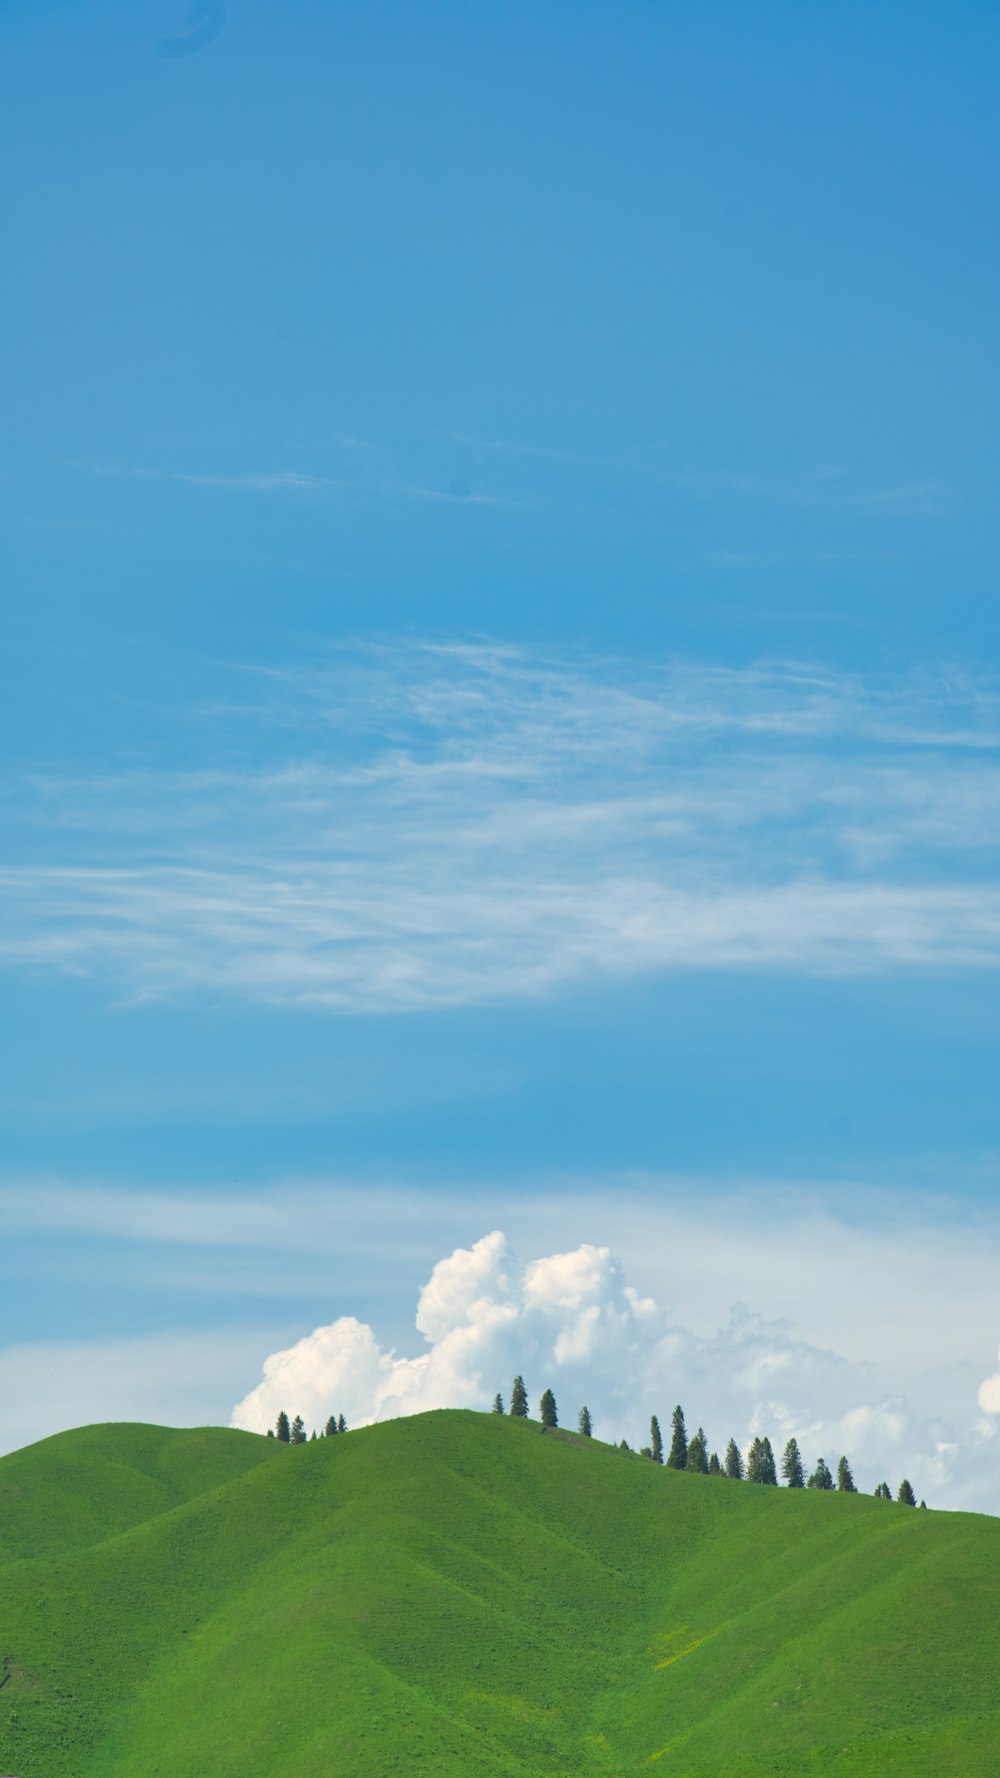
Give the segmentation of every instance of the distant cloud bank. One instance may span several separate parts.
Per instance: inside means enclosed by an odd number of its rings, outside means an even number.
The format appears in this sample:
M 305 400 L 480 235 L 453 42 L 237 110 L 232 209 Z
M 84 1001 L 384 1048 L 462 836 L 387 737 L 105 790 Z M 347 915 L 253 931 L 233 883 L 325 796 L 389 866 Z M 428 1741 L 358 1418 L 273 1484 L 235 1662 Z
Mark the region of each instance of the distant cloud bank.
M 832 1464 L 846 1452 L 863 1488 L 887 1478 L 894 1488 L 904 1474 L 936 1504 L 955 1504 L 970 1491 L 986 1494 L 993 1465 L 992 1423 L 972 1420 L 959 1430 L 918 1417 L 903 1396 L 872 1396 L 872 1368 L 794 1338 L 787 1324 L 737 1307 L 715 1336 L 699 1336 L 673 1323 L 654 1298 L 636 1294 L 609 1248 L 588 1245 L 521 1263 L 500 1231 L 438 1261 L 419 1297 L 415 1323 L 426 1349 L 411 1358 L 383 1348 L 371 1326 L 347 1315 L 264 1359 L 262 1380 L 233 1410 L 232 1425 L 264 1433 L 282 1409 L 321 1430 L 330 1414 L 343 1412 L 352 1426 L 441 1407 L 487 1408 L 499 1389 L 507 1402 L 512 1377 L 523 1373 L 535 1411 L 542 1389 L 554 1388 L 564 1423 L 573 1426 L 584 1402 L 590 1407 L 598 1438 L 646 1442 L 652 1412 L 665 1422 L 679 1399 L 689 1418 L 689 1429 L 704 1423 L 710 1446 L 723 1451 L 730 1435 L 745 1444 L 759 1431 L 779 1447 L 794 1434 L 811 1465 L 821 1454 Z M 1000 1415 L 1000 1378 L 992 1378 L 979 1394 L 983 1409 Z

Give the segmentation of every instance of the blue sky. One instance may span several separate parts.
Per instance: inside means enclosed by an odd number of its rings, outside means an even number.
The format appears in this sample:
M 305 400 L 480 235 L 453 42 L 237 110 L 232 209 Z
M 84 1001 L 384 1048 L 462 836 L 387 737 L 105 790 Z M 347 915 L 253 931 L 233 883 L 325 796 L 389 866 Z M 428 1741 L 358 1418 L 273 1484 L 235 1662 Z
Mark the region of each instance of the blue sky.
M 221 1419 L 254 1386 L 264 1354 L 346 1314 L 412 1346 L 414 1302 L 437 1260 L 500 1227 L 524 1259 L 602 1243 L 694 1338 L 709 1338 L 738 1300 L 856 1366 L 887 1362 L 814 1419 L 906 1395 L 910 1461 L 946 1492 L 938 1447 L 993 1434 L 976 1392 L 995 1360 L 1000 772 L 996 227 L 1000 18 L 986 5 L 662 5 L 234 0 L 222 5 L 7 0 L 0 14 L 0 148 L 7 268 L 2 336 L 3 771 L 0 1343 L 23 1391 L 0 1431 L 6 1446 L 95 1408 Z M 731 1414 L 788 1408 L 750 1381 L 724 1398 Z

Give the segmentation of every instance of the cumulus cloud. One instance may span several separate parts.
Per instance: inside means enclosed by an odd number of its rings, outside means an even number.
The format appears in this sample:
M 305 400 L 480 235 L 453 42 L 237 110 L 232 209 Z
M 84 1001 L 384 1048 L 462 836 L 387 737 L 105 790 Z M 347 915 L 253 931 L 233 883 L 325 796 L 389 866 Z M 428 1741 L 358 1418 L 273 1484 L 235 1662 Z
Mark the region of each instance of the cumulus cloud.
M 650 1332 L 664 1331 L 655 1304 L 641 1301 L 625 1284 L 620 1267 L 607 1248 L 589 1246 L 522 1265 L 501 1232 L 495 1232 L 439 1261 L 419 1297 L 416 1324 L 428 1348 L 413 1359 L 382 1350 L 371 1327 L 351 1317 L 342 1317 L 265 1360 L 263 1380 L 234 1410 L 233 1424 L 263 1432 L 284 1405 L 311 1421 L 324 1421 L 331 1411 L 344 1412 L 353 1425 L 446 1406 L 477 1407 L 487 1405 L 498 1387 L 518 1370 L 554 1370 L 566 1388 L 581 1383 L 583 1370 L 599 1361 L 602 1378 L 615 1362 L 630 1373 L 650 1356 Z M 605 1419 L 619 1406 L 609 1389 Z
M 722 1449 L 730 1435 L 745 1445 L 755 1433 L 767 1433 L 778 1448 L 794 1434 L 809 1462 L 848 1453 L 863 1488 L 905 1475 L 937 1504 L 968 1505 L 996 1511 L 991 1479 L 982 1467 L 987 1428 L 929 1420 L 915 1413 L 903 1396 L 884 1393 L 871 1366 L 799 1339 L 791 1326 L 737 1305 L 715 1334 L 698 1334 L 673 1322 L 665 1306 L 633 1289 L 609 1247 L 588 1245 L 522 1262 L 503 1233 L 496 1231 L 438 1261 L 420 1294 L 415 1322 L 425 1347 L 413 1357 L 383 1348 L 371 1326 L 344 1316 L 265 1359 L 262 1379 L 233 1410 L 232 1424 L 263 1433 L 283 1409 L 318 1427 L 335 1411 L 355 1426 L 442 1407 L 484 1408 L 522 1372 L 534 1401 L 548 1385 L 556 1392 L 564 1423 L 571 1424 L 586 1400 L 599 1438 L 644 1443 L 652 1412 L 665 1421 L 678 1399 L 687 1407 L 690 1425 L 703 1422 L 712 1444 Z M 982 1387 L 979 1404 L 988 1412 L 1000 1412 L 1000 1376 Z

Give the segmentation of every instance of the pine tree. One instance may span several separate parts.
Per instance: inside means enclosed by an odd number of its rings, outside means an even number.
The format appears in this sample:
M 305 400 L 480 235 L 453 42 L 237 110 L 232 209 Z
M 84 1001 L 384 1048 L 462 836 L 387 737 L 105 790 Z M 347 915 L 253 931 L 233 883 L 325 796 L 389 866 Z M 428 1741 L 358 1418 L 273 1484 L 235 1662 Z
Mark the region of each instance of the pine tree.
M 709 1457 L 708 1473 L 712 1476 L 720 1476 L 724 1473 L 717 1453 L 713 1451 Z
M 920 1510 L 927 1510 L 926 1501 L 922 1497 L 919 1503 Z
M 775 1458 L 769 1438 L 765 1436 L 762 1442 L 762 1469 L 761 1480 L 763 1485 L 772 1486 L 778 1486 L 778 1480 Z
M 886 1482 L 883 1481 L 878 1484 L 874 1490 L 874 1496 L 879 1499 L 890 1501 L 892 1500 L 891 1490 Z
M 649 1445 L 641 1447 L 639 1454 L 642 1457 L 652 1461 L 653 1457 L 652 1448 Z
M 581 1409 L 578 1418 L 578 1430 L 581 1435 L 588 1438 L 592 1437 L 592 1419 L 588 1408 L 585 1404 Z
M 837 1470 L 837 1487 L 839 1491 L 852 1493 L 857 1491 L 852 1472 L 847 1458 L 843 1454 L 839 1460 Z
M 274 1440 L 275 1436 L 275 1431 L 270 1427 L 267 1431 L 267 1438 Z
M 683 1470 L 686 1466 L 688 1446 L 683 1408 L 677 1405 L 672 1416 L 672 1437 L 670 1451 L 667 1460 L 667 1466 L 677 1470 Z
M 310 1436 L 310 1442 L 317 1440 L 317 1434 L 315 1429 L 313 1429 Z
M 547 1388 L 542 1395 L 539 1406 L 540 1419 L 544 1428 L 555 1428 L 558 1424 L 556 1401 L 551 1389 Z
M 300 1444 L 306 1442 L 306 1434 L 303 1420 L 300 1415 L 296 1415 L 292 1422 L 290 1442 L 294 1445 Z
M 750 1483 L 759 1484 L 763 1482 L 763 1445 L 759 1436 L 755 1436 L 749 1450 L 746 1469 L 746 1478 Z
M 735 1440 L 730 1438 L 727 1447 L 725 1461 L 725 1474 L 727 1478 L 741 1481 L 745 1479 L 745 1467 L 741 1452 Z
M 627 1441 L 623 1438 L 620 1443 L 618 1448 L 622 1451 L 628 1453 L 631 1451 Z
M 338 1426 L 336 1416 L 331 1415 L 326 1422 L 325 1431 L 325 1436 L 329 1437 L 337 1435 L 338 1431 Z
M 338 1428 L 338 1433 L 344 1434 L 348 1429 L 347 1423 L 344 1415 L 341 1412 L 338 1416 L 338 1420 L 337 1424 Z
M 275 1429 L 275 1434 L 277 1439 L 282 1442 L 290 1443 L 290 1430 L 288 1417 L 284 1410 L 281 1410 L 277 1418 Z
M 689 1443 L 685 1465 L 686 1471 L 690 1473 L 708 1474 L 708 1456 L 706 1435 L 700 1426 Z
M 781 1469 L 786 1484 L 789 1488 L 802 1489 L 805 1485 L 805 1475 L 797 1440 L 793 1437 L 788 1440 L 783 1455 Z
M 823 1457 L 820 1457 L 813 1473 L 809 1478 L 807 1486 L 824 1491 L 829 1491 L 835 1488 L 834 1479 Z
M 910 1482 L 904 1478 L 900 1485 L 897 1497 L 898 1503 L 915 1507 L 917 1503 L 915 1495 Z
M 511 1392 L 509 1414 L 515 1417 L 528 1417 L 528 1399 L 523 1379 L 519 1374 L 514 1380 Z
M 491 1411 L 495 1414 L 504 1415 L 504 1407 L 502 1394 L 499 1392 L 495 1395 Z
M 653 1460 L 662 1465 L 664 1461 L 664 1452 L 662 1434 L 657 1416 L 654 1414 L 651 1419 L 650 1427 L 651 1437 L 651 1449 Z

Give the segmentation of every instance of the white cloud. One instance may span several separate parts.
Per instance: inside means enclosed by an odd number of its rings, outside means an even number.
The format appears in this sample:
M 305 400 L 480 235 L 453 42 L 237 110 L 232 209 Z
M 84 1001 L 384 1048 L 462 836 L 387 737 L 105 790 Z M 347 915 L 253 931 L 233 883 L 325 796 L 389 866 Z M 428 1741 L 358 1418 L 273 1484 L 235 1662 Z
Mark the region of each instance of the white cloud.
M 263 1432 L 283 1409 L 321 1427 L 330 1413 L 344 1413 L 353 1426 L 444 1406 L 486 1408 L 498 1387 L 506 1391 L 514 1374 L 522 1373 L 536 1402 L 543 1387 L 553 1387 L 568 1425 L 586 1400 L 600 1438 L 644 1441 L 653 1411 L 665 1422 L 678 1398 L 721 1450 L 730 1434 L 745 1444 L 754 1432 L 767 1433 L 779 1449 L 794 1434 L 811 1465 L 821 1453 L 832 1463 L 845 1451 L 863 1488 L 905 1475 L 938 1505 L 968 1505 L 998 1510 L 987 1439 L 973 1420 L 974 1401 L 955 1404 L 951 1425 L 916 1414 L 903 1396 L 880 1393 L 874 1368 L 795 1337 L 789 1326 L 737 1306 L 722 1328 L 707 1337 L 677 1325 L 653 1298 L 637 1296 L 608 1247 L 588 1245 L 521 1263 L 498 1231 L 438 1262 L 420 1295 L 416 1319 L 426 1347 L 414 1357 L 383 1348 L 370 1325 L 345 1316 L 265 1359 L 262 1380 L 233 1410 L 232 1424 Z
M 983 1380 L 978 1392 L 978 1398 L 979 1404 L 984 1413 L 991 1416 L 1000 1416 L 1000 1371 Z
M 452 1191 L 345 1182 L 275 1184 L 257 1193 L 134 1192 L 23 1179 L 0 1186 L 5 1267 L 46 1273 L 67 1296 L 85 1276 L 88 1291 L 115 1286 L 125 1267 L 144 1300 L 201 1327 L 200 1331 L 76 1344 L 41 1340 L 1 1351 L 0 1450 L 89 1419 L 137 1419 L 189 1424 L 224 1420 L 269 1351 L 267 1374 L 241 1405 L 263 1427 L 282 1405 L 316 1423 L 342 1410 L 353 1423 L 441 1404 L 484 1406 L 523 1369 L 534 1401 L 550 1382 L 570 1423 L 585 1399 L 603 1435 L 643 1442 L 651 1412 L 667 1416 L 678 1398 L 717 1444 L 761 1430 L 779 1445 L 794 1431 L 809 1460 L 849 1453 L 864 1487 L 906 1475 L 932 1503 L 1000 1512 L 994 1460 L 1000 1428 L 1000 1380 L 984 1377 L 997 1342 L 996 1285 L 1000 1238 L 995 1218 L 963 1219 L 915 1192 L 894 1207 L 868 1188 L 851 1215 L 832 1216 L 813 1187 L 778 1193 L 756 1183 L 657 1178 L 526 1182 L 520 1191 L 467 1181 Z M 32 1233 L 55 1226 L 91 1237 L 47 1258 Z M 239 1303 L 252 1324 L 242 1332 L 206 1325 Z M 488 1218 L 502 1216 L 512 1237 L 474 1238 Z M 300 1340 L 304 1302 L 320 1329 Z M 418 1296 L 417 1339 L 405 1306 Z
M 101 1251 L 112 1273 L 126 1262 L 147 1285 L 183 1286 L 186 1294 L 241 1291 L 250 1300 L 277 1294 L 333 1300 L 364 1314 L 372 1301 L 406 1303 L 441 1251 L 473 1240 L 484 1222 L 502 1220 L 519 1250 L 552 1255 L 578 1241 L 581 1224 L 618 1256 L 635 1313 L 649 1315 L 666 1295 L 674 1318 L 707 1338 L 730 1303 L 744 1300 L 773 1317 L 776 1308 L 807 1342 L 876 1366 L 880 1389 L 904 1388 L 944 1413 L 959 1389 L 976 1389 L 996 1340 L 996 1280 L 1000 1263 L 1000 1221 L 994 1211 L 956 1213 L 946 1192 L 974 1188 L 983 1204 L 995 1202 L 996 1156 L 970 1171 L 946 1155 L 929 1178 L 886 1192 L 874 1178 L 848 1184 L 797 1178 L 780 1186 L 757 1177 L 658 1174 L 541 1175 L 515 1181 L 465 1176 L 449 1187 L 413 1177 L 273 1179 L 257 1190 L 198 1186 L 139 1190 L 125 1183 L 75 1182 L 20 1173 L 0 1180 L 0 1216 L 8 1258 L 36 1231 L 91 1236 L 73 1249 L 82 1275 L 89 1277 Z M 409 1326 L 404 1310 L 392 1326 L 395 1339 Z
M 217 729 L 217 761 L 193 770 L 123 772 L 84 780 L 46 776 L 7 786 L 5 818 L 17 851 L 0 874 L 4 964 L 99 978 L 124 1000 L 222 995 L 352 1013 L 466 1006 L 550 994 L 579 983 L 685 970 L 747 969 L 838 973 L 1000 967 L 1000 689 L 956 671 L 911 679 L 863 678 L 785 662 L 734 670 L 669 663 L 657 668 L 612 659 L 548 658 L 483 643 L 367 648 L 316 666 L 236 670 L 233 695 L 203 717 Z M 274 765 L 251 763 L 264 725 Z

